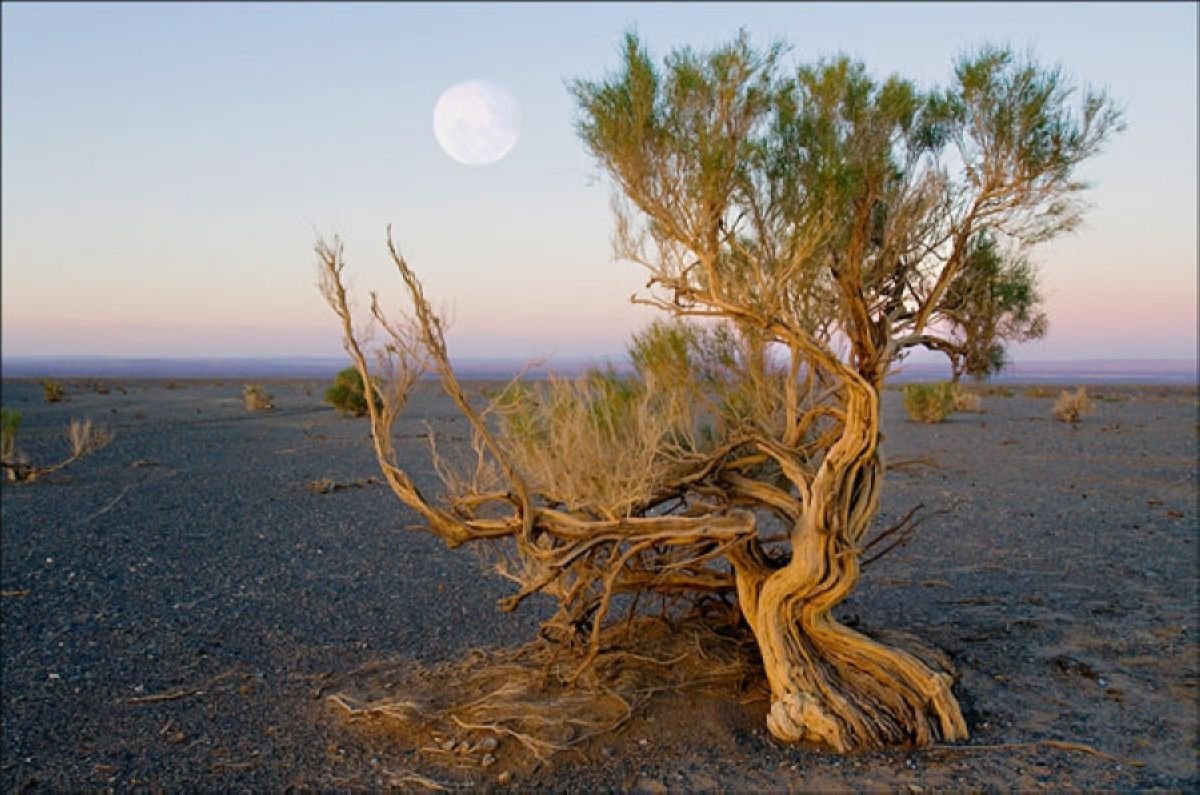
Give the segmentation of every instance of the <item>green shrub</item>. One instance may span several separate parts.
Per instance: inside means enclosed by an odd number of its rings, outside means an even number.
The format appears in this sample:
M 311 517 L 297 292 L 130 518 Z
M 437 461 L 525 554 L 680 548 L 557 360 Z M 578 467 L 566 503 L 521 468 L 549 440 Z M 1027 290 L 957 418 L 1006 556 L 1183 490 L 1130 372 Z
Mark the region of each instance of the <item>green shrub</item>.
M 62 386 L 59 382 L 52 380 L 45 380 L 40 382 L 42 388 L 45 401 L 50 403 L 59 402 L 64 398 L 64 391 Z
M 928 423 L 942 422 L 955 408 L 955 389 L 948 381 L 929 384 L 912 383 L 904 385 L 903 391 L 905 408 L 911 420 Z
M 362 416 L 368 413 L 368 409 L 364 392 L 362 377 L 356 368 L 348 367 L 337 374 L 333 386 L 328 389 L 325 394 L 325 401 L 340 411 L 355 416 Z M 375 394 L 375 404 L 377 409 L 381 407 L 381 402 Z
M 21 413 L 8 409 L 0 409 L 0 460 L 6 464 L 13 463 L 16 457 L 15 442 L 15 436 L 21 422 Z

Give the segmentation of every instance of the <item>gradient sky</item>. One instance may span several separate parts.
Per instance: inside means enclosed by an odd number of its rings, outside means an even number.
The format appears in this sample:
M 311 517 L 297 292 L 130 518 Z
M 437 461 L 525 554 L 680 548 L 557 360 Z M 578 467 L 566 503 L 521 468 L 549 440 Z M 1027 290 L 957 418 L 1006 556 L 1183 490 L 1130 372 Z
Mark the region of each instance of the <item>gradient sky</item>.
M 627 333 L 654 315 L 627 300 L 645 282 L 642 270 L 611 257 L 609 191 L 572 131 L 576 114 L 564 81 L 599 76 L 615 66 L 621 32 L 635 26 L 658 57 L 677 44 L 713 45 L 745 26 L 757 42 L 784 37 L 798 62 L 843 50 L 862 59 L 877 76 L 895 71 L 929 85 L 948 80 L 954 55 L 985 42 L 1009 43 L 1063 66 L 1077 80 L 1107 87 L 1126 110 L 1128 128 L 1083 173 L 1097 184 L 1087 225 L 1080 233 L 1039 249 L 1052 327 L 1047 339 L 1014 349 L 1017 361 L 1197 356 L 1197 4 L 444 4 L 4 4 L 2 47 L 2 354 L 20 355 L 213 356 L 338 355 L 341 346 L 335 321 L 314 287 L 313 228 L 344 236 L 354 287 L 398 301 L 397 277 L 382 247 L 387 222 L 433 299 L 452 316 L 451 353 L 458 356 L 619 354 Z M 474 77 L 506 85 L 521 105 L 522 136 L 509 157 L 489 167 L 461 166 L 440 151 L 430 128 L 433 104 L 447 86 Z

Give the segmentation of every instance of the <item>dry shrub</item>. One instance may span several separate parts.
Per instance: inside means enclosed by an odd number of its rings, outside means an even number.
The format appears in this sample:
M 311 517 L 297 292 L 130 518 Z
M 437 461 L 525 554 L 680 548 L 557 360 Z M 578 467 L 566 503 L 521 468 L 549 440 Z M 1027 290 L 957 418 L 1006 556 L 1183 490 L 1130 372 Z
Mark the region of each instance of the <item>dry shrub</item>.
M 246 409 L 250 411 L 265 411 L 274 409 L 273 396 L 268 393 L 263 386 L 254 384 L 245 384 L 243 394 L 243 402 Z
M 15 435 L 20 423 L 20 413 L 4 410 L 0 414 L 0 465 L 7 480 L 15 482 L 30 482 L 59 470 L 72 463 L 106 446 L 113 438 L 111 431 L 101 428 L 93 428 L 91 420 L 72 420 L 68 430 L 68 438 L 72 447 L 70 455 L 59 463 L 47 466 L 36 466 L 29 463 L 28 457 L 15 448 Z
M 955 409 L 954 387 L 946 381 L 932 384 L 905 384 L 903 390 L 905 408 L 911 420 L 926 423 L 940 423 Z
M 974 392 L 968 390 L 960 384 L 953 385 L 953 407 L 955 412 L 961 412 L 974 413 L 981 411 L 981 400 L 979 395 Z
M 570 650 L 541 640 L 514 650 L 476 651 L 463 660 L 408 672 L 396 683 L 397 666 L 375 666 L 354 689 L 356 693 L 338 692 L 327 698 L 351 720 L 363 722 L 365 728 L 418 749 L 434 765 L 451 768 L 489 767 L 499 761 L 507 769 L 544 762 L 559 752 L 580 751 L 590 738 L 612 732 L 644 712 L 656 696 L 660 700 L 732 697 L 744 700 L 747 687 L 759 689 L 764 703 L 769 695 L 752 636 L 731 620 L 717 621 L 695 615 L 677 622 L 645 615 L 607 628 L 603 648 L 589 667 L 579 668 L 587 653 L 581 646 Z M 728 608 L 721 608 L 725 620 L 735 618 Z
M 1093 407 L 1084 387 L 1080 387 L 1073 393 L 1064 390 L 1060 394 L 1052 409 L 1054 417 L 1063 422 L 1074 424 L 1078 422 L 1083 415 L 1091 412 Z
M 52 380 L 45 380 L 40 382 L 43 392 L 44 400 L 49 403 L 53 403 L 62 401 L 64 394 L 64 390 L 60 382 Z
M 1024 396 L 1032 398 L 1049 398 L 1054 396 L 1054 390 L 1047 387 L 1028 387 L 1024 392 Z

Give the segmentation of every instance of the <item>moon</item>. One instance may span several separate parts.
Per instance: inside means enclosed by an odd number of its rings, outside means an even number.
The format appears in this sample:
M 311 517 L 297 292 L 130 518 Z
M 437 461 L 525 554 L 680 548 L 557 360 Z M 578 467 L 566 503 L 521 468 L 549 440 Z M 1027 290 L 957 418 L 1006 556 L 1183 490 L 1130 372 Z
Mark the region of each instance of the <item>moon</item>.
M 516 144 L 520 134 L 520 109 L 513 95 L 503 86 L 487 80 L 469 80 L 454 84 L 441 93 L 435 105 L 433 115 L 434 134 L 441 148 L 454 160 L 467 165 L 484 165 L 496 162 L 506 156 Z

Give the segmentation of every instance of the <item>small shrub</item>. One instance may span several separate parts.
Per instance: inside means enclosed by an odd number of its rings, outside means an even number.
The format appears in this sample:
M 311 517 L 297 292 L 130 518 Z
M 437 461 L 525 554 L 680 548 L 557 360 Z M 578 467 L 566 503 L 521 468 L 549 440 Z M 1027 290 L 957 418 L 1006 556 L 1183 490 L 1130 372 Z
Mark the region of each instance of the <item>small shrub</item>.
M 254 384 L 245 384 L 243 394 L 243 402 L 246 409 L 250 411 L 266 411 L 274 408 L 273 400 L 273 396 L 268 393 L 263 386 Z
M 15 438 L 21 417 L 18 412 L 0 409 L 0 467 L 9 481 L 30 482 L 56 471 L 106 446 L 113 438 L 113 434 L 105 428 L 94 429 L 90 420 L 72 420 L 68 430 L 68 437 L 71 444 L 71 454 L 59 463 L 47 466 L 36 466 L 30 463 L 27 457 L 15 448 Z
M 5 465 L 12 465 L 17 463 L 17 455 L 15 447 L 15 436 L 21 422 L 21 414 L 15 410 L 5 409 L 0 409 L 0 461 Z
M 355 367 L 349 367 L 338 373 L 333 386 L 328 389 L 325 394 L 325 402 L 329 403 L 341 412 L 355 416 L 367 415 L 368 411 L 361 375 Z M 376 408 L 381 408 L 381 402 L 376 394 L 375 402 Z
M 1026 397 L 1035 398 L 1049 398 L 1054 396 L 1054 392 L 1052 389 L 1045 387 L 1028 387 L 1024 393 Z
M 1083 415 L 1091 412 L 1093 407 L 1084 387 L 1080 387 L 1073 393 L 1062 390 L 1053 408 L 1053 416 L 1063 422 L 1074 424 L 1078 422 Z
M 62 386 L 59 382 L 52 380 L 45 380 L 40 382 L 43 392 L 43 396 L 46 402 L 51 403 L 60 402 L 64 396 L 64 390 Z
M 947 382 L 939 382 L 932 384 L 922 384 L 916 383 L 904 385 L 903 391 L 905 408 L 911 420 L 920 422 L 931 423 L 941 422 L 955 409 L 954 386 Z
M 952 386 L 953 408 L 954 412 L 966 412 L 970 413 L 979 412 L 981 407 L 981 400 L 979 395 L 968 390 L 960 384 L 955 384 Z

